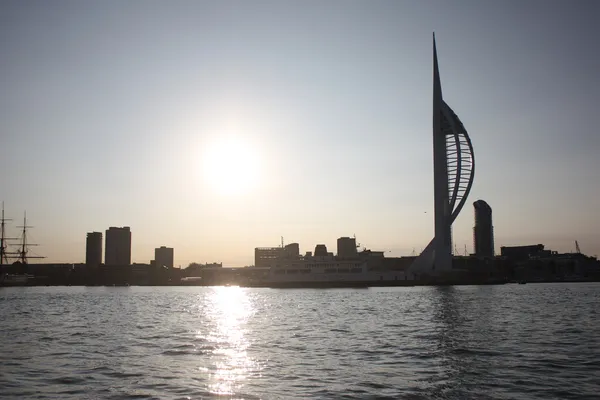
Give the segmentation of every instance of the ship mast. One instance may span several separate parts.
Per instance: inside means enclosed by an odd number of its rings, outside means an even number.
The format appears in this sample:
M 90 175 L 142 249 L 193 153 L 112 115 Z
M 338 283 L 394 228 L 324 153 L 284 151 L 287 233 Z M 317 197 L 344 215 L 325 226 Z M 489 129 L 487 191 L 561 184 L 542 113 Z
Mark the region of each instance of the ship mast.
M 0 223 L 1 223 L 0 234 L 0 265 L 6 264 L 5 263 L 6 256 L 5 253 L 5 227 L 4 206 L 4 202 L 2 202 L 2 211 Z
M 12 253 L 18 255 L 18 260 L 23 264 L 27 264 L 27 260 L 30 258 L 46 258 L 42 256 L 28 256 L 28 246 L 37 246 L 37 244 L 33 244 L 27 243 L 27 228 L 33 228 L 33 226 L 27 226 L 26 211 L 24 214 L 24 221 L 23 226 L 19 226 L 19 228 L 23 228 L 21 241 L 20 248 L 18 252 Z
M 7 246 L 6 241 L 9 240 L 13 240 L 17 238 L 9 238 L 5 237 L 5 229 L 6 221 L 11 221 L 11 219 L 6 219 L 4 213 L 4 202 L 2 202 L 2 207 L 0 223 L 0 265 L 8 264 L 8 254 L 6 250 Z

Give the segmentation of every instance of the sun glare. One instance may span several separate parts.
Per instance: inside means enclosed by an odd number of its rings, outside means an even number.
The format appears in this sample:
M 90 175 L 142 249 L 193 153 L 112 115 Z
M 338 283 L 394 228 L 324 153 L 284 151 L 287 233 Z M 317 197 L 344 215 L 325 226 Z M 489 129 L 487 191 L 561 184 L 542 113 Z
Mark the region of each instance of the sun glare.
M 209 186 L 220 194 L 229 196 L 234 195 L 241 195 L 250 192 L 257 186 L 259 179 L 259 158 L 257 152 L 249 143 L 238 137 L 228 137 L 219 139 L 207 145 L 203 153 L 203 161 L 202 165 L 203 175 L 205 180 Z

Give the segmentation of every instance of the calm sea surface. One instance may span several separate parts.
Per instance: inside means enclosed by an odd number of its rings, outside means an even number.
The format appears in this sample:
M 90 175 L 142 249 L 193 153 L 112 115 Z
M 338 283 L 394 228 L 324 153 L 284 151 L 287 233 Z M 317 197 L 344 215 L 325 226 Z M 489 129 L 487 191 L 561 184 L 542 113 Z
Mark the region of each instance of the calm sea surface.
M 104 288 L 68 287 L 0 288 L 0 398 L 108 399 L 200 399 L 223 398 L 250 399 L 348 398 L 367 399 L 600 399 L 600 284 L 529 284 L 523 285 L 315 290 L 248 289 L 233 287 L 150 287 Z

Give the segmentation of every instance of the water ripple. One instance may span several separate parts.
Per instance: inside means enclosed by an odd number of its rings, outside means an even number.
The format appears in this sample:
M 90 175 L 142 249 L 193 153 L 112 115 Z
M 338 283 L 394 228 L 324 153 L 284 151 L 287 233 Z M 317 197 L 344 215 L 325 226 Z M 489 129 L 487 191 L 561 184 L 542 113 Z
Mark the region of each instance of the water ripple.
M 596 320 L 600 294 L 599 284 L 477 286 L 473 287 L 292 290 L 175 287 L 171 288 L 0 288 L 0 366 L 0 395 L 5 398 L 73 399 L 88 398 L 129 399 L 508 399 L 595 399 L 600 391 L 600 325 Z

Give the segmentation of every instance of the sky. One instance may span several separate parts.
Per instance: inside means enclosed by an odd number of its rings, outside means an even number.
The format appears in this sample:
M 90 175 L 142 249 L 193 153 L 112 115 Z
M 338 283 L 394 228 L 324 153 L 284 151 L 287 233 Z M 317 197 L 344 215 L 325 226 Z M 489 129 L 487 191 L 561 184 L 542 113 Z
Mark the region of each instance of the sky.
M 481 198 L 492 206 L 496 251 L 502 246 L 541 243 L 558 252 L 574 251 L 576 239 L 585 255 L 600 254 L 600 178 L 600 134 L 597 123 L 600 100 L 599 2 L 595 1 L 277 1 L 0 1 L 0 200 L 4 200 L 9 233 L 17 232 L 24 210 L 27 214 L 30 241 L 40 244 L 31 253 L 47 257 L 42 262 L 84 262 L 86 233 L 114 226 L 132 227 L 132 262 L 148 262 L 154 257 L 154 248 L 164 245 L 175 248 L 175 264 L 185 266 L 191 262 L 222 262 L 227 266 L 253 265 L 254 248 L 297 242 L 302 253 L 323 242 L 334 252 L 337 237 L 355 235 L 361 246 L 386 252 L 387 256 L 409 255 L 424 248 L 433 236 L 432 79 L 432 31 L 436 34 L 443 97 L 464 123 L 474 146 L 476 165 L 474 185 L 464 208 L 452 227 L 458 253 L 473 252 L 473 202 Z

